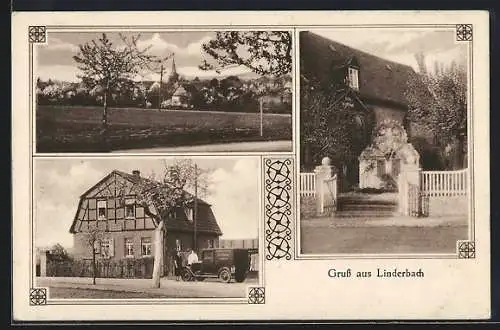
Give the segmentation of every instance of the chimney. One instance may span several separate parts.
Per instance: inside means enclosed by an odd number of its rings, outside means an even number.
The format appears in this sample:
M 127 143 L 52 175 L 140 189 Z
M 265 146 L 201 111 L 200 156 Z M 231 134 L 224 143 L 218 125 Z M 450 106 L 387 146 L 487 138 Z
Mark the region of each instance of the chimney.
M 138 170 L 133 170 L 132 173 L 135 177 L 139 178 L 140 176 L 140 171 Z

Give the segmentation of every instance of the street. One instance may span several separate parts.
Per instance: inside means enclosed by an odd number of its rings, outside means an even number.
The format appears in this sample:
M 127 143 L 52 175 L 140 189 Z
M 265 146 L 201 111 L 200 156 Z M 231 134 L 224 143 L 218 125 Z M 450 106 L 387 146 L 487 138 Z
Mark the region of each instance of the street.
M 279 140 L 277 141 L 263 141 L 247 142 L 225 143 L 212 144 L 188 146 L 166 147 L 161 147 L 138 149 L 117 150 L 112 152 L 127 153 L 146 153 L 151 152 L 155 153 L 172 152 L 292 152 L 292 141 L 286 140 Z
M 329 217 L 309 219 L 302 219 L 300 231 L 301 253 L 308 254 L 369 253 L 456 253 L 456 240 L 466 240 L 468 236 L 467 216 L 457 216 L 420 218 L 402 217 L 395 216 L 386 218 L 343 218 Z
M 151 288 L 152 279 L 134 279 L 96 278 L 96 285 L 92 285 L 92 278 L 66 277 L 38 277 L 36 280 L 38 287 L 49 287 L 49 298 L 100 299 L 129 298 L 243 298 L 247 296 L 247 286 L 256 286 L 258 282 L 256 278 L 250 278 L 241 283 L 237 283 L 233 281 L 230 283 L 222 283 L 215 279 L 214 280 L 208 279 L 202 282 L 185 282 L 162 278 L 160 288 Z

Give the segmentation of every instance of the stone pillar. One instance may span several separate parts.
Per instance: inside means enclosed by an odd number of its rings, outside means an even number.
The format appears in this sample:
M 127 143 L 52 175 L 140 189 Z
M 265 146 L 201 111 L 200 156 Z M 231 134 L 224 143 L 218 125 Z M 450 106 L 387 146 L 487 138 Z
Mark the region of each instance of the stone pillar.
M 401 164 L 401 171 L 398 178 L 399 212 L 405 215 L 410 215 L 409 212 L 409 184 L 417 187 L 418 191 L 420 191 L 421 169 L 415 164 Z
M 47 275 L 47 251 L 40 251 L 40 277 L 46 277 Z
M 333 205 L 336 201 L 333 200 L 332 194 L 327 186 L 336 173 L 335 167 L 331 165 L 331 159 L 325 156 L 322 160 L 322 164 L 316 167 L 314 171 L 316 180 L 315 184 L 316 190 L 316 213 L 319 215 L 323 213 L 325 206 L 329 205 Z

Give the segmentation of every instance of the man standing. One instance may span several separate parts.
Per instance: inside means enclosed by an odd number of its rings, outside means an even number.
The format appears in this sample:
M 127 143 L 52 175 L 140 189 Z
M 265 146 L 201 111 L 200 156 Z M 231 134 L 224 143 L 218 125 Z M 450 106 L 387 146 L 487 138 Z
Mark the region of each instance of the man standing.
M 196 253 L 193 249 L 190 249 L 190 254 L 188 256 L 188 265 L 192 265 L 193 263 L 197 263 L 199 262 L 198 257 Z
M 191 269 L 194 272 L 198 271 L 200 269 L 199 266 L 199 262 L 198 257 L 196 253 L 193 249 L 190 249 L 190 253 L 188 256 L 187 264 Z

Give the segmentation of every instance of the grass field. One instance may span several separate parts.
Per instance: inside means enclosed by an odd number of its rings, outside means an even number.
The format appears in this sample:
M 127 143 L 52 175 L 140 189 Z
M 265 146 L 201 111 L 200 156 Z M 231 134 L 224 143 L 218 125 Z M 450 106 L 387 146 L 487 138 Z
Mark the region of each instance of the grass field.
M 260 117 L 258 113 L 219 112 L 213 111 L 173 110 L 160 111 L 151 109 L 125 108 L 109 108 L 108 113 L 108 131 L 106 137 L 106 144 L 104 148 L 101 133 L 102 107 L 54 106 L 37 106 L 36 113 L 36 138 L 38 152 L 74 152 L 101 151 L 121 149 L 136 148 L 147 148 L 159 146 L 171 146 L 205 144 L 225 142 L 233 142 L 267 140 L 291 140 L 292 130 L 292 120 L 291 115 L 278 114 L 264 114 L 263 125 L 264 136 L 260 137 Z

